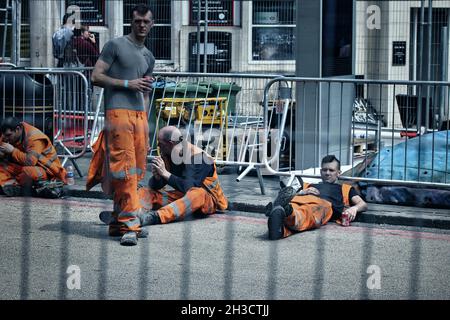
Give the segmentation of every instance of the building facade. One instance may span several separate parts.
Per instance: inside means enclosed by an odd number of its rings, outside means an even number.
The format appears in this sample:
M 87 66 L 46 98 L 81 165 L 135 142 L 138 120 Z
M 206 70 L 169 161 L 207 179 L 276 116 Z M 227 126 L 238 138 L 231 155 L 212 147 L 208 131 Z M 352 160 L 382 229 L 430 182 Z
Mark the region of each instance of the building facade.
M 147 2 L 154 11 L 155 25 L 150 34 L 147 45 L 156 56 L 158 70 L 177 71 L 239 72 L 243 73 L 256 72 L 294 74 L 295 70 L 294 50 L 295 38 L 295 0 L 269 1 L 241 1 L 237 0 L 209 1 L 186 0 L 182 1 L 156 0 L 143 1 L 127 0 L 110 1 L 100 0 L 84 1 L 60 0 L 19 0 L 21 19 L 20 34 L 15 34 L 20 43 L 20 51 L 17 64 L 35 67 L 50 67 L 56 65 L 52 55 L 51 36 L 60 26 L 62 17 L 66 12 L 75 12 L 81 24 L 90 26 L 90 30 L 97 35 L 100 49 L 109 39 L 129 33 L 131 8 L 138 3 Z M 12 21 L 10 13 L 7 25 L 8 36 L 6 40 L 8 49 L 12 44 Z M 3 7 L 15 0 L 1 0 L 0 6 Z M 11 57 L 11 50 L 6 49 L 5 57 Z M 4 30 L 4 19 L 0 17 L 0 24 Z M 205 67 L 203 61 L 206 55 L 207 67 Z M 208 25 L 204 23 L 207 14 Z
M 37 67 L 54 66 L 51 44 L 51 36 L 60 25 L 63 14 L 75 10 L 81 24 L 87 24 L 97 36 L 100 49 L 108 39 L 129 33 L 130 25 L 130 9 L 138 2 L 147 2 L 155 12 L 155 25 L 146 44 L 154 52 L 160 69 L 178 71 L 259 72 L 295 74 L 296 0 L 267 1 L 215 0 L 117 0 L 113 1 L 95 0 L 0 0 L 0 8 L 18 7 L 17 17 L 19 22 L 15 36 L 18 43 L 17 64 Z M 450 0 L 404 1 L 400 0 L 380 1 L 356 0 L 354 73 L 368 79 L 419 80 L 427 75 L 427 62 L 431 63 L 430 80 L 448 80 L 447 67 L 443 67 L 444 51 L 448 46 L 448 39 L 444 41 L 442 32 L 448 25 Z M 5 49 L 2 55 L 8 59 L 13 51 L 12 34 L 14 30 L 13 15 L 10 9 L 5 23 L 5 12 L 0 12 L 0 40 Z M 424 4 L 424 48 L 420 43 L 421 8 Z M 431 40 L 428 40 L 428 4 L 432 2 Z M 323 0 L 323 6 L 336 0 Z M 207 14 L 208 24 L 205 28 L 205 10 Z M 208 45 L 204 46 L 206 28 Z M 206 53 L 207 60 L 206 70 L 203 61 Z M 427 51 L 431 42 L 431 54 Z
M 22 66 L 43 67 L 52 67 L 56 65 L 52 53 L 51 37 L 61 24 L 62 16 L 67 12 L 74 12 L 80 24 L 88 25 L 97 37 L 100 50 L 109 39 L 129 33 L 130 27 L 130 10 L 136 3 L 147 2 L 154 11 L 155 25 L 146 44 L 157 58 L 156 71 L 174 71 L 236 73 L 258 73 L 292 75 L 296 74 L 296 60 L 303 58 L 298 53 L 305 44 L 296 42 L 298 13 L 297 7 L 302 0 L 255 0 L 251 1 L 229 0 L 61 0 L 0 0 L 0 8 L 10 8 L 0 12 L 0 39 L 3 58 Z M 351 24 L 351 39 L 335 39 L 335 46 L 344 40 L 337 53 L 351 63 L 351 68 L 345 68 L 344 74 L 350 74 L 366 79 L 403 80 L 429 80 L 448 81 L 449 48 L 448 29 L 450 0 L 433 0 L 411 1 L 395 0 L 383 1 L 353 0 L 353 6 L 345 9 L 355 11 L 347 15 L 354 18 L 343 25 Z M 396 119 L 397 106 L 388 89 L 375 103 L 385 115 L 387 119 Z M 332 16 L 333 8 L 340 9 L 339 0 L 321 0 L 320 4 L 328 13 L 327 22 Z M 336 75 L 329 68 L 332 64 L 324 64 L 323 68 L 331 71 L 322 73 L 324 77 Z M 316 54 L 324 56 L 331 49 L 324 45 Z M 397 93 L 408 93 L 406 87 L 397 86 Z M 326 24 L 321 24 L 323 29 L 327 29 Z M 333 33 L 333 28 L 324 31 Z M 432 11 L 427 11 L 431 3 Z

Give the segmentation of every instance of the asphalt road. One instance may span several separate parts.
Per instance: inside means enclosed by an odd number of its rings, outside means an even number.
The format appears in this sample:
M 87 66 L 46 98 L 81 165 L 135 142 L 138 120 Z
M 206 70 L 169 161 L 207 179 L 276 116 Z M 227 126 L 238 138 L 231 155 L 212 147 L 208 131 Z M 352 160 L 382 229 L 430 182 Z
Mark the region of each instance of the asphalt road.
M 260 214 L 233 212 L 164 225 L 151 226 L 149 239 L 141 239 L 136 247 L 121 247 L 117 238 L 107 237 L 107 228 L 98 221 L 98 211 L 111 208 L 111 201 L 74 198 L 59 200 L 7 198 L 1 197 L 0 209 L 1 223 L 0 268 L 0 299 L 210 299 L 214 300 L 237 299 L 450 299 L 450 230 L 444 230 L 354 223 L 351 227 L 344 228 L 332 223 L 320 229 L 295 235 L 280 241 L 267 241 L 266 218 Z

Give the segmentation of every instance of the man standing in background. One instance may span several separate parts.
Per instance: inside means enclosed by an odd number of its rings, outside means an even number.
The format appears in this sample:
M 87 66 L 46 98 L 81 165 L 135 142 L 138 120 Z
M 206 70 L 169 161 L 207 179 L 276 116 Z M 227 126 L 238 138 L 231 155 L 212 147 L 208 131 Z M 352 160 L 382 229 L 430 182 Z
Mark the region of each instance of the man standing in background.
M 70 18 L 74 15 L 74 11 L 71 14 L 67 13 L 63 16 L 63 24 L 60 29 L 55 32 L 52 37 L 53 54 L 57 61 L 57 67 L 60 68 L 64 66 L 65 52 L 66 46 L 70 43 L 74 34 L 73 31 L 75 24 L 74 18 Z

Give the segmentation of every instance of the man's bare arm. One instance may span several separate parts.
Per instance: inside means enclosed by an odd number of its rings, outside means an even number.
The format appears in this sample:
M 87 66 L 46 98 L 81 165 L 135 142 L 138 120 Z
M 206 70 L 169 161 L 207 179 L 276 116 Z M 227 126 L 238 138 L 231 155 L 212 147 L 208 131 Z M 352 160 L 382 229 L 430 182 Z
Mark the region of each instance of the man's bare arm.
M 355 218 L 357 214 L 358 213 L 367 210 L 368 207 L 366 202 L 358 195 L 354 196 L 351 199 L 352 206 L 343 211 L 347 213 L 348 213 L 350 218 L 350 221 L 353 221 Z
M 351 203 L 354 205 L 352 206 L 357 208 L 357 212 L 361 212 L 366 211 L 368 207 L 366 202 L 358 195 L 355 196 L 351 198 Z
M 106 75 L 107 71 L 109 70 L 110 66 L 109 64 L 99 59 L 96 63 L 93 72 L 91 76 L 91 80 L 94 85 L 105 88 L 106 87 L 124 87 L 124 80 L 120 79 L 115 79 Z
M 144 111 L 146 112 L 147 116 L 148 116 L 150 108 L 150 99 L 149 94 L 148 92 L 144 92 L 143 97 L 144 95 Z
M 109 64 L 100 59 L 96 63 L 91 78 L 92 83 L 97 86 L 105 88 L 110 87 L 128 88 L 132 90 L 143 92 L 147 92 L 151 90 L 151 83 L 144 78 L 140 78 L 132 80 L 115 79 L 107 75 L 107 71 L 109 70 L 110 66 Z

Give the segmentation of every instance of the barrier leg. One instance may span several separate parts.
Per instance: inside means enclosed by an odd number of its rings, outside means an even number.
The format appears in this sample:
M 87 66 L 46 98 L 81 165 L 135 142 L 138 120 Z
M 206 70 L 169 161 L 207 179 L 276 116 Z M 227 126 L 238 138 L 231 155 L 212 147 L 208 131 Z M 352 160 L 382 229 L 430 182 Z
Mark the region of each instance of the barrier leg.
M 83 175 L 80 169 L 75 160 L 71 158 L 70 160 L 72 163 L 78 174 L 82 179 Z
M 265 189 L 263 180 L 263 176 L 262 176 L 260 167 L 256 167 L 255 169 L 256 169 L 257 174 L 260 186 L 262 196 L 263 195 L 267 194 L 265 193 Z

